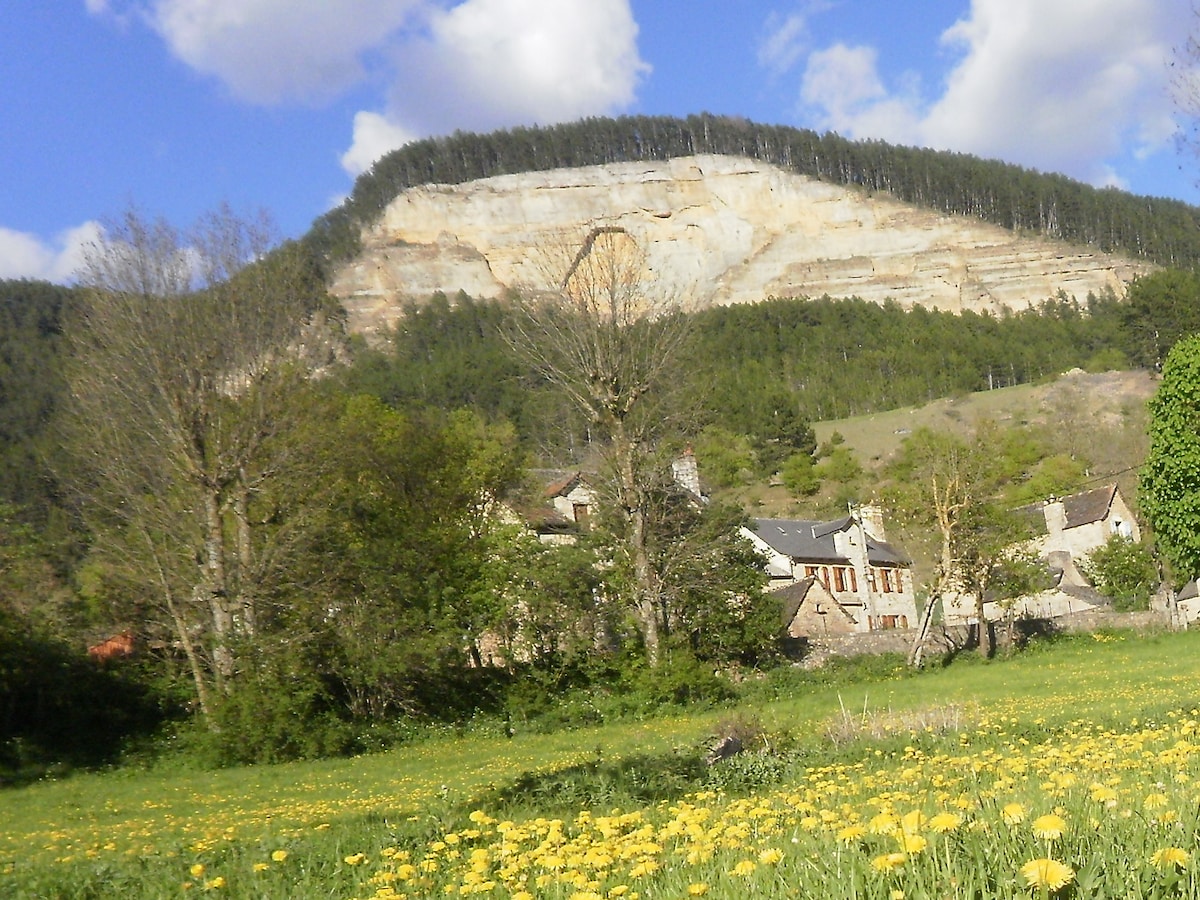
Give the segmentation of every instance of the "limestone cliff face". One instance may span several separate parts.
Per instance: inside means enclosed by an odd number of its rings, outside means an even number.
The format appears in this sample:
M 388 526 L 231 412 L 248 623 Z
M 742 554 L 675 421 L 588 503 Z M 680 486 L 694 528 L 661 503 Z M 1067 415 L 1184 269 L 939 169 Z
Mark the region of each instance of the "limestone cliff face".
M 1063 292 L 1079 299 L 1110 289 L 1121 295 L 1129 280 L 1150 268 L 1148 264 L 1012 232 L 968 218 L 944 216 L 890 199 L 808 179 L 749 159 L 699 155 L 657 163 L 629 163 L 495 177 L 459 185 L 431 185 L 407 190 L 392 202 L 379 222 L 363 236 L 363 254 L 338 274 L 332 290 L 345 303 L 353 330 L 370 334 L 394 322 L 406 300 L 423 299 L 437 291 L 488 298 L 546 283 L 544 247 L 578 243 L 593 226 L 621 226 L 640 240 L 663 287 L 698 306 L 752 302 L 771 297 L 849 297 L 960 312 L 1027 308 Z

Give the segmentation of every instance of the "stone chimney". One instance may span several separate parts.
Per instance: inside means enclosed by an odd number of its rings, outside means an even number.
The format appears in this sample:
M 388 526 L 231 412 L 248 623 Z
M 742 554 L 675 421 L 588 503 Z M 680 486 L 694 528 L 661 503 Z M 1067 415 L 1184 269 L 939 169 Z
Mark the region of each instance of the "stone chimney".
M 1043 512 L 1047 530 L 1050 535 L 1060 535 L 1064 530 L 1066 526 L 1065 506 L 1059 498 L 1050 498 L 1044 502 Z
M 873 504 L 867 504 L 857 507 L 857 513 L 863 524 L 865 530 L 875 541 L 886 542 L 887 539 L 885 531 L 882 508 Z
M 698 465 L 692 449 L 689 445 L 684 451 L 683 455 L 672 462 L 672 471 L 675 482 L 681 487 L 697 496 L 701 496 L 700 481 L 698 471 Z

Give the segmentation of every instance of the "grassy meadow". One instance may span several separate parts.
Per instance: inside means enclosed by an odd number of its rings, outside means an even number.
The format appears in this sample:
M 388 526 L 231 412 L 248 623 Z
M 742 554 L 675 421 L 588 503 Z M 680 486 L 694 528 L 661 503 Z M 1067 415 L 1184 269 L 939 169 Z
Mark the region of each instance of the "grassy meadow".
M 217 771 L 129 770 L 79 776 L 0 792 L 0 898 L 296 897 L 377 898 L 483 895 L 496 898 L 879 897 L 1200 897 L 1196 873 L 1200 808 L 1200 633 L 1141 636 L 1108 633 L 1064 640 L 987 664 L 967 660 L 913 675 L 896 664 L 813 674 L 790 672 L 745 687 L 740 707 L 542 735 L 479 733 L 430 737 L 390 752 L 356 759 Z M 715 732 L 743 735 L 748 751 L 708 768 L 699 760 Z

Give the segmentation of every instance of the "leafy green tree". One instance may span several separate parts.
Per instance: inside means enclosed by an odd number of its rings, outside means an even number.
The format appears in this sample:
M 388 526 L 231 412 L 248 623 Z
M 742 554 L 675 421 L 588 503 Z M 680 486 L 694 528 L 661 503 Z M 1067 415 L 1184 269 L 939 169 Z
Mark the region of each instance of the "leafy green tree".
M 1139 490 L 1140 511 L 1152 528 L 1158 549 L 1169 562 L 1177 581 L 1185 581 L 1200 576 L 1200 335 L 1193 335 L 1177 342 L 1166 358 L 1159 387 L 1150 401 L 1149 452 L 1140 473 Z
M 795 496 L 811 496 L 819 491 L 822 482 L 811 455 L 806 453 L 797 453 L 790 457 L 784 464 L 780 472 L 781 479 L 785 487 Z
M 493 583 L 489 508 L 514 478 L 516 469 L 511 430 L 488 429 L 471 413 L 400 412 L 371 397 L 346 398 L 336 419 L 324 425 L 312 451 L 323 464 L 323 482 L 315 492 L 295 483 L 280 483 L 280 491 L 306 497 L 294 515 L 304 519 L 308 542 L 293 568 L 295 587 L 284 591 L 274 632 L 305 638 L 309 663 L 321 673 L 349 719 L 364 722 L 399 714 L 434 716 L 454 699 L 447 688 L 439 700 L 438 679 L 451 679 L 467 665 L 470 648 L 494 621 L 494 611 L 481 603 Z
M 1106 543 L 1091 554 L 1081 568 L 1097 588 L 1113 601 L 1114 608 L 1120 611 L 1142 610 L 1148 608 L 1149 601 L 1157 585 L 1158 575 L 1154 558 L 1146 546 L 1114 534 Z
M 1160 370 L 1169 352 L 1176 342 L 1186 336 L 1200 332 L 1200 276 L 1193 272 L 1176 269 L 1166 269 L 1136 278 L 1130 285 L 1124 310 L 1128 344 L 1127 353 L 1136 364 Z
M 979 654 L 988 656 L 995 650 L 984 613 L 985 599 L 1015 596 L 1023 591 L 1034 569 L 1010 549 L 1027 534 L 1027 525 L 1003 498 L 1003 490 L 1017 472 L 996 448 L 1003 442 L 992 425 L 984 424 L 967 437 L 922 427 L 904 440 L 899 454 L 889 468 L 893 481 L 888 503 L 901 527 L 910 534 L 932 533 L 937 545 L 933 548 L 935 563 L 927 604 L 910 657 L 910 664 L 920 665 L 925 640 L 938 605 L 948 593 L 972 597 L 979 629 Z

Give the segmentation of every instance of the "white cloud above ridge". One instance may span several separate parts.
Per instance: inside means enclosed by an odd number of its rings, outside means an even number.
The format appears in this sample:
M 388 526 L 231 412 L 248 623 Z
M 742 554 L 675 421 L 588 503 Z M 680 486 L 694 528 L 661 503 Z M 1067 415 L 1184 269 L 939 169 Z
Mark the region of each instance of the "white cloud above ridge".
M 57 234 L 51 241 L 46 241 L 36 235 L 0 227 L 0 279 L 32 279 L 64 284 L 74 281 L 84 262 L 84 252 L 88 245 L 95 243 L 101 235 L 101 226 L 96 221 L 89 221 Z
M 637 50 L 637 27 L 628 0 L 469 0 L 431 13 L 426 33 L 394 50 L 397 75 L 383 111 L 356 114 L 354 143 L 342 158 L 347 171 L 364 170 L 379 154 L 375 148 L 393 149 L 403 138 L 446 133 L 456 130 L 485 131 L 522 124 L 543 124 L 617 112 L 633 104 L 639 82 L 650 71 Z
M 235 97 L 254 104 L 319 103 L 332 99 L 368 77 L 384 85 L 378 108 L 361 110 L 355 115 L 352 142 L 341 158 L 342 167 L 353 175 L 365 170 L 379 155 L 415 137 L 461 130 L 485 131 L 519 124 L 547 123 L 618 112 L 633 104 L 639 82 L 650 70 L 637 51 L 638 27 L 628 0 L 339 0 L 126 0 L 120 12 L 121 0 L 84 0 L 88 12 L 116 20 L 135 12 L 160 36 L 175 57 L 195 71 L 217 78 Z
M 799 88 L 803 108 L 818 119 L 817 126 L 854 138 L 873 138 L 995 157 L 1044 170 L 1058 171 L 1100 185 L 1122 185 L 1124 180 L 1113 166 L 1125 143 L 1133 141 L 1139 159 L 1168 147 L 1176 127 L 1167 86 L 1167 63 L 1182 20 L 1181 0 L 975 0 L 968 14 L 943 33 L 942 44 L 957 55 L 946 76 L 940 95 L 930 102 L 909 91 L 884 86 L 873 47 L 835 45 L 811 53 Z
M 365 77 L 364 56 L 387 45 L 425 4 L 424 0 L 341 0 L 337 4 L 319 0 L 153 0 L 146 17 L 176 57 L 197 71 L 219 78 L 239 98 L 264 105 L 288 101 L 321 102 L 338 94 Z

